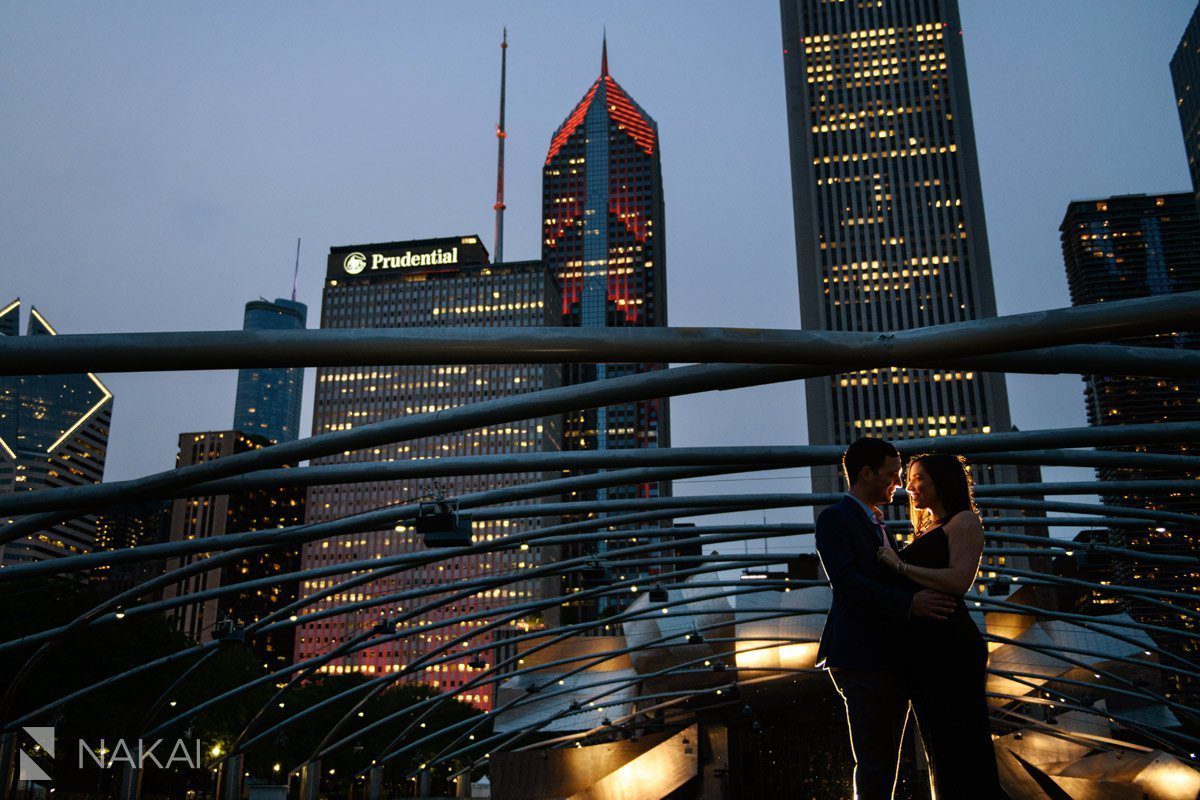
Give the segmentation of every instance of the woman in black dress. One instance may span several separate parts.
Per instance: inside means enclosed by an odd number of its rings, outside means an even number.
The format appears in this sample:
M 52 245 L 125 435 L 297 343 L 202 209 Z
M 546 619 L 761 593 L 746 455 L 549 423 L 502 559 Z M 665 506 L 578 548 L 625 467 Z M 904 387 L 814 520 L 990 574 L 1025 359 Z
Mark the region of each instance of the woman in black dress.
M 917 589 L 933 589 L 957 597 L 956 609 L 947 620 L 910 618 L 907 659 L 912 702 L 929 763 L 934 797 L 938 800 L 1006 800 L 1008 796 L 1000 787 L 985 695 L 987 648 L 962 599 L 975 581 L 983 550 L 983 527 L 972 497 L 972 482 L 964 459 L 947 453 L 915 456 L 908 464 L 906 484 L 915 539 L 898 553 L 881 547 L 878 557 Z

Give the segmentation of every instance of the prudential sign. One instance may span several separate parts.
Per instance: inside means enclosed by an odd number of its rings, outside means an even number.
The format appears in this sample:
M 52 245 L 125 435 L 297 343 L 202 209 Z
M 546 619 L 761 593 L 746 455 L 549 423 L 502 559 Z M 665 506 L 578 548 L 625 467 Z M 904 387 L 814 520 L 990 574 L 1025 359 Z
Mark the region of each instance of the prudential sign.
M 406 251 L 401 255 L 386 255 L 379 253 L 366 254 L 357 251 L 348 254 L 343 261 L 343 269 L 349 275 L 357 275 L 367 270 L 372 271 L 458 264 L 459 260 L 458 246 L 446 248 L 439 248 L 425 252 Z

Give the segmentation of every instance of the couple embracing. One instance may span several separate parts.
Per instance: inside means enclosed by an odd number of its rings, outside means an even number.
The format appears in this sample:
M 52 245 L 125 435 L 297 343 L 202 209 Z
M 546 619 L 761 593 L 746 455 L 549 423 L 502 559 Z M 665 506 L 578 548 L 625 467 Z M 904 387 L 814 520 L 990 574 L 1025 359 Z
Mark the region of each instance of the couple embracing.
M 983 528 L 973 501 L 970 476 L 961 457 L 949 454 L 916 455 L 905 467 L 896 448 L 882 439 L 864 438 L 852 443 L 842 458 L 849 489 L 845 497 L 818 516 L 815 542 L 834 595 L 820 643 L 818 666 L 825 666 L 845 704 L 855 762 L 854 780 L 856 800 L 887 800 L 893 794 L 902 739 L 911 703 L 928 759 L 933 793 L 938 800 L 1007 800 L 999 783 L 985 696 L 986 646 L 962 599 L 974 582 L 983 550 Z M 903 484 L 908 494 L 915 540 L 901 548 L 887 527 L 882 510 Z

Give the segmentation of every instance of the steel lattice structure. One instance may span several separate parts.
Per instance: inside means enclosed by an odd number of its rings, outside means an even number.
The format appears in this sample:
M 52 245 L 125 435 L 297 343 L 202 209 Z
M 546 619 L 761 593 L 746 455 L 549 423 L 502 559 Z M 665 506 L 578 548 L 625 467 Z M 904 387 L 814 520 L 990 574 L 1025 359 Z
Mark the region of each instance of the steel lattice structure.
M 623 541 L 620 563 L 654 570 L 668 595 L 643 602 L 645 574 L 574 592 L 480 609 L 475 633 L 445 642 L 410 664 L 267 724 L 266 713 L 331 661 L 369 646 L 428 633 L 449 622 L 408 625 L 427 611 L 529 578 L 575 575 L 595 565 L 594 556 L 318 608 L 366 581 L 465 556 L 533 546 L 646 538 L 648 529 L 614 527 L 751 510 L 821 507 L 838 499 L 829 494 L 727 494 L 600 501 L 521 503 L 574 490 L 838 463 L 840 448 L 796 446 L 696 448 L 546 453 L 283 468 L 319 456 L 487 425 L 607 405 L 895 366 L 1035 373 L 1092 373 L 1188 378 L 1200 375 L 1200 352 L 1126 347 L 1095 343 L 1160 331 L 1195 331 L 1199 294 L 1192 293 L 1003 317 L 886 334 L 703 329 L 429 330 L 339 330 L 81 335 L 0 338 L 0 374 L 95 372 L 405 364 L 674 362 L 688 366 L 541 391 L 337 431 L 132 480 L 0 496 L 0 544 L 14 541 L 54 523 L 130 501 L 222 494 L 264 487 L 329 485 L 416 478 L 568 470 L 584 473 L 455 497 L 477 520 L 593 514 L 591 519 L 550 524 L 508 538 L 315 568 L 160 600 L 144 599 L 159 587 L 253 554 L 375 530 L 415 519 L 416 505 L 394 505 L 328 522 L 78 555 L 0 568 L 0 583 L 74 575 L 99 567 L 193 556 L 195 560 L 123 592 L 59 627 L 0 643 L 0 658 L 34 648 L 0 702 L 6 748 L 0 798 L 12 791 L 12 738 L 21 727 L 45 723 L 57 710 L 112 685 L 170 668 L 187 667 L 144 716 L 146 737 L 179 730 L 199 713 L 263 686 L 276 688 L 219 763 L 237 776 L 245 753 L 343 701 L 354 703 L 323 734 L 310 759 L 287 770 L 305 774 L 301 795 L 314 798 L 321 760 L 350 748 L 367 733 L 385 730 L 392 738 L 380 752 L 362 753 L 357 769 L 376 789 L 385 766 L 449 733 L 455 737 L 421 765 L 461 774 L 499 754 L 576 745 L 629 733 L 655 714 L 681 723 L 742 700 L 755 687 L 818 672 L 810 666 L 754 665 L 757 655 L 810 645 L 814 636 L 738 634 L 752 624 L 813 619 L 817 633 L 828 605 L 817 602 L 768 610 L 730 605 L 730 618 L 714 621 L 706 603 L 773 593 L 819 599 L 823 580 L 728 578 L 730 571 L 787 565 L 799 552 L 705 555 L 713 546 L 811 534 L 810 524 L 661 526 L 649 541 Z M 1043 608 L 1022 596 L 1001 599 L 983 592 L 968 598 L 979 611 L 1040 625 L 1068 625 L 1093 634 L 1101 649 L 987 632 L 994 657 L 994 721 L 1001 731 L 1018 726 L 1114 750 L 1137 745 L 1056 729 L 1038 709 L 1100 718 L 1169 753 L 1191 759 L 1200 740 L 1174 727 L 1108 712 L 1087 700 L 1094 686 L 1079 677 L 1084 671 L 1105 682 L 1104 691 L 1161 705 L 1181 719 L 1200 724 L 1200 712 L 1128 677 L 1120 665 L 1200 680 L 1200 666 L 1154 643 L 1160 633 L 1200 641 L 1200 633 Z M 203 641 L 18 714 L 14 702 L 36 665 L 78 634 L 279 581 L 329 580 L 329 585 L 247 626 L 238 639 Z M 1128 562 L 1200 566 L 1200 554 L 1165 554 L 1028 534 L 1029 529 L 1062 526 L 1134 528 L 1166 523 L 1200 528 L 1200 517 L 1157 509 L 1038 499 L 1045 496 L 1096 495 L 1096 482 L 980 485 L 977 502 L 990 512 L 986 553 L 1040 559 L 1082 551 Z M 902 453 L 957 452 L 983 464 L 1144 468 L 1185 473 L 1200 468 L 1200 458 L 1102 449 L 1200 442 L 1200 422 L 944 436 L 898 443 Z M 263 675 L 184 709 L 168 701 L 200 667 L 230 646 L 327 616 L 362 609 L 381 610 L 380 623 L 322 655 Z M 1193 593 L 1103 584 L 1033 568 L 988 565 L 979 586 L 1068 588 L 1153 604 L 1200 622 Z M 632 592 L 640 599 L 612 618 L 528 632 L 508 644 L 522 643 L 521 657 L 493 658 L 494 643 L 472 644 L 477 634 L 572 601 Z M 385 688 L 464 655 L 490 659 L 465 686 L 366 722 L 359 713 Z M 650 636 L 611 653 L 583 653 L 522 668 L 520 659 L 606 626 L 635 625 L 665 618 L 695 620 L 685 632 Z M 421 730 L 434 711 L 471 687 L 508 681 L 527 690 L 486 713 L 438 731 Z M 607 660 L 671 653 L 700 641 L 711 651 L 644 672 L 559 689 Z M 1194 492 L 1195 480 L 1182 478 L 1105 484 L 1104 491 L 1150 495 Z M 577 702 L 546 714 L 526 729 L 478 735 L 498 720 L 568 696 Z M 546 729 L 606 702 L 622 712 L 561 736 Z M 1022 669 L 994 656 L 1019 651 L 1068 666 L 1059 673 Z M 676 548 L 691 544 L 702 554 L 681 559 Z M 655 681 L 675 688 L 629 693 Z M 136 775 L 125 784 L 124 797 L 137 797 Z M 551 668 L 562 670 L 548 686 L 538 681 Z M 385 613 L 401 601 L 405 612 Z

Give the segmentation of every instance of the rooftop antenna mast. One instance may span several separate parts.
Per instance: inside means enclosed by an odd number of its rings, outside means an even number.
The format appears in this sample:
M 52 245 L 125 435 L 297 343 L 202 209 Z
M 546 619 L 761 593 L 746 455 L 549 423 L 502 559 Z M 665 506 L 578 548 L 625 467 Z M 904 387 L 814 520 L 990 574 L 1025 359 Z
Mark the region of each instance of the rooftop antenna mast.
M 495 263 L 503 263 L 503 249 L 504 211 L 506 207 L 504 200 L 504 154 L 506 134 L 505 127 L 505 102 L 507 31 L 505 26 L 501 46 L 502 60 L 499 120 L 496 133 L 498 141 L 498 164 L 496 201 L 493 207 L 495 211 L 495 231 L 494 235 L 495 251 Z
M 299 261 L 301 238 L 298 236 L 295 263 L 291 300 L 295 303 L 297 295 L 299 265 Z

